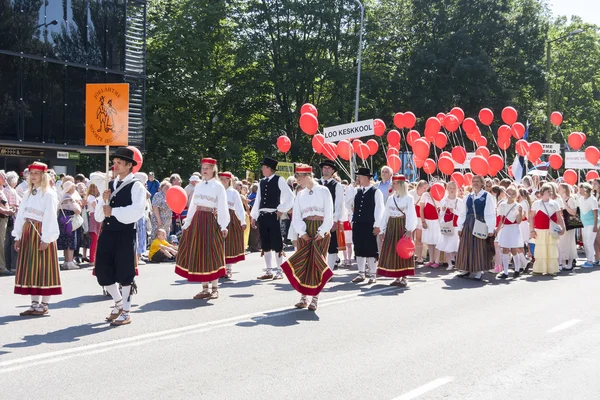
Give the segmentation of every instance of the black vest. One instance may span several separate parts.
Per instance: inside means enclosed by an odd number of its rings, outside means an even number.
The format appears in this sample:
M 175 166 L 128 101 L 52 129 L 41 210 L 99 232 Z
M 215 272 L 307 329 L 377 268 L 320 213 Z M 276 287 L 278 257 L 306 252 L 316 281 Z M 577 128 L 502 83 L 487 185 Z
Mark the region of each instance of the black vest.
M 261 198 L 259 209 L 276 209 L 280 205 L 280 201 L 281 191 L 278 185 L 280 177 L 278 175 L 274 175 L 269 181 L 266 177 L 260 182 Z
M 125 182 L 120 185 L 127 185 L 124 187 L 111 199 L 109 204 L 111 208 L 123 207 L 132 205 L 132 196 L 131 194 L 134 183 Z M 104 219 L 102 229 L 104 231 L 135 231 L 136 227 L 136 223 L 128 224 L 124 224 L 120 222 L 113 216 Z M 113 181 L 109 182 L 109 188 L 111 192 L 114 192 Z
M 333 179 L 332 178 L 329 182 L 325 182 L 322 178 L 320 181 L 319 179 L 319 184 L 328 188 L 331 194 L 334 207 L 334 211 L 335 211 L 336 191 L 337 186 L 339 183 Z
M 354 205 L 353 222 L 369 223 L 373 224 L 375 223 L 375 219 L 374 215 L 375 211 L 375 194 L 377 189 L 371 187 L 365 194 L 362 189 L 359 189 L 356 194 L 354 200 Z

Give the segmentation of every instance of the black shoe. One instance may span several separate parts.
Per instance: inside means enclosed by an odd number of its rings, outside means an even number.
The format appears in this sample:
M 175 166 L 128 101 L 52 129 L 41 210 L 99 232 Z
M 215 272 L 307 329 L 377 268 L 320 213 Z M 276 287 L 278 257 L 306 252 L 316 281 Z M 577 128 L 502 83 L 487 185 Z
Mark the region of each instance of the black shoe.
M 520 271 L 514 271 L 513 275 L 513 279 L 515 279 L 519 277 L 520 275 Z
M 500 273 L 502 274 L 498 274 L 496 278 L 499 279 L 503 279 L 503 280 L 508 278 L 508 275 L 504 273 Z
M 529 262 L 524 269 L 523 273 L 526 274 L 530 271 L 529 270 L 533 267 L 533 262 Z

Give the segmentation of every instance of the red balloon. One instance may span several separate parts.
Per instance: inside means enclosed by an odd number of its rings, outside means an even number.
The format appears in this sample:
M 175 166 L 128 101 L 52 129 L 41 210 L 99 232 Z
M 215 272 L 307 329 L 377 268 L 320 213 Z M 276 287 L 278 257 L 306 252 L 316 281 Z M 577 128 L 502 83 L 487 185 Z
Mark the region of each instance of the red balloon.
M 312 146 L 315 151 L 316 152 L 320 154 L 321 154 L 323 150 L 323 146 L 325 142 L 325 137 L 321 134 L 315 134 L 312 139 Z
M 440 153 L 439 158 L 446 157 L 451 158 L 452 160 L 452 156 L 451 153 L 447 151 L 444 151 Z
M 570 169 L 564 172 L 563 177 L 564 181 L 569 184 L 573 185 L 577 184 L 578 179 L 578 175 L 574 170 Z
M 409 111 L 404 114 L 403 121 L 405 127 L 409 129 L 412 129 L 416 123 L 416 117 L 413 113 Z
M 511 130 L 512 136 L 517 139 L 522 139 L 524 135 L 525 131 L 525 127 L 522 123 L 516 122 L 518 123 L 513 124 Z
M 451 114 L 455 116 L 460 124 L 462 124 L 465 115 L 463 110 L 459 107 L 456 107 L 452 108 L 449 114 Z
M 458 118 L 454 115 L 452 114 L 448 114 L 444 120 L 444 126 L 447 130 L 451 132 L 455 132 L 459 127 L 459 122 Z
M 413 161 L 415 165 L 417 168 L 421 168 L 424 166 L 425 160 L 420 158 L 413 154 Z
M 372 122 L 374 122 L 374 132 L 375 136 L 382 137 L 385 132 L 386 126 L 383 120 L 379 119 L 376 119 Z
M 518 114 L 516 110 L 512 107 L 508 106 L 510 107 L 505 107 L 502 111 L 501 116 L 504 123 L 511 126 L 517 122 Z
M 424 134 L 425 139 L 431 143 L 435 142 L 436 137 L 438 133 L 438 131 L 437 130 L 433 130 L 426 128 Z
M 585 141 L 585 137 L 581 136 L 579 132 L 574 132 L 569 135 L 568 139 L 568 143 L 570 147 L 574 150 L 579 150 L 583 145 Z
M 291 141 L 288 136 L 283 135 L 283 136 L 278 137 L 276 144 L 277 144 L 277 148 L 283 153 L 287 153 L 290 150 L 291 146 Z
M 443 126 L 443 122 L 445 118 L 446 114 L 441 112 L 437 114 L 436 117 L 440 122 Z
M 599 175 L 597 171 L 595 170 L 590 170 L 592 171 L 588 171 L 586 175 L 586 181 L 591 181 L 599 178 Z
M 396 130 L 390 130 L 387 135 L 387 141 L 390 145 L 395 146 L 399 145 L 400 143 L 400 133 Z
M 476 141 L 478 146 L 481 147 L 486 147 L 488 142 L 486 138 L 482 136 L 480 136 Z
M 438 161 L 438 167 L 441 172 L 446 175 L 451 175 L 454 171 L 455 168 L 454 163 L 451 158 L 445 157 L 441 157 Z
M 472 134 L 472 132 L 474 132 L 477 127 L 476 121 L 472 118 L 467 118 L 462 122 L 462 126 L 466 134 Z
M 584 144 L 586 141 L 586 134 L 582 132 L 579 132 L 579 134 Z
M 358 151 L 360 147 L 363 143 L 360 139 L 355 139 L 352 143 L 353 149 L 355 153 L 358 153 Z
M 403 129 L 405 127 L 403 119 L 404 119 L 404 114 L 400 112 L 399 112 L 394 115 L 393 120 L 394 126 L 399 129 Z
M 458 164 L 462 164 L 466 161 L 467 153 L 463 146 L 458 146 L 453 148 L 451 152 L 453 160 Z
M 512 130 L 510 126 L 506 125 L 501 125 L 498 130 L 497 134 L 498 138 L 499 141 L 503 141 L 510 138 L 511 136 Z
M 369 157 L 370 153 L 370 149 L 369 146 L 363 143 L 364 144 L 361 144 L 357 153 L 361 159 L 365 160 L 365 159 Z
M 483 108 L 479 113 L 478 118 L 479 116 L 479 120 L 483 125 L 488 126 L 492 124 L 494 116 L 492 111 L 488 108 Z
M 426 121 L 425 130 L 430 130 L 436 132 L 437 132 L 441 129 L 441 124 L 437 117 L 431 117 Z
M 491 171 L 492 170 L 498 172 L 504 168 L 504 160 L 501 156 L 497 155 L 491 155 L 488 159 L 488 163 Z
M 549 161 L 551 168 L 557 170 L 561 168 L 563 163 L 563 159 L 561 155 L 557 154 L 551 154 L 549 157 Z
M 404 236 L 397 243 L 395 248 L 398 256 L 403 259 L 410 259 L 414 256 L 415 250 L 415 245 L 412 239 L 408 237 Z
M 407 135 L 406 137 L 406 141 L 411 147 L 413 146 L 415 141 L 421 137 L 418 131 L 414 130 L 410 130 Z
M 590 146 L 586 148 L 585 153 L 585 157 L 588 162 L 593 165 L 597 165 L 598 161 L 600 161 L 600 152 L 597 147 L 593 146 Z
M 433 199 L 437 201 L 440 201 L 444 198 L 445 194 L 445 190 L 444 186 L 440 183 L 434 183 L 431 187 L 430 194 Z
M 464 185 L 468 185 L 467 186 L 471 185 L 472 181 L 474 175 L 471 173 L 469 172 L 464 174 Z
M 436 169 L 436 164 L 434 160 L 430 158 L 427 158 L 423 166 L 423 171 L 428 174 L 430 175 L 434 173 Z
M 550 119 L 551 123 L 556 126 L 560 126 L 563 121 L 563 117 L 561 113 L 557 111 L 551 113 Z
M 299 122 L 301 130 L 305 133 L 311 136 L 318 132 L 318 121 L 316 117 L 312 114 L 308 113 L 305 113 L 301 115 Z
M 318 118 L 318 111 L 316 107 L 312 104 L 310 103 L 306 103 L 302 105 L 300 115 L 307 113 L 312 114 L 316 117 Z
M 521 139 L 516 142 L 515 150 L 519 155 L 524 157 L 529 151 L 529 146 L 528 142 L 523 139 Z
M 132 173 L 136 173 L 139 172 L 142 167 L 143 163 L 143 157 L 141 152 L 137 147 L 133 146 L 128 146 L 126 147 L 134 152 L 134 159 L 137 163 L 137 165 L 133 166 L 132 169 Z
M 451 176 L 451 181 L 455 182 L 456 183 L 458 187 L 462 187 L 464 185 L 465 181 L 465 179 L 462 173 L 458 172 L 454 172 Z
M 340 140 L 342 141 L 338 142 L 337 148 L 337 152 L 338 156 L 344 160 L 349 161 L 351 157 L 353 152 L 353 148 L 351 144 L 348 140 Z
M 503 140 L 499 140 L 498 143 L 499 148 L 503 150 L 507 150 L 510 146 L 511 145 L 511 141 L 510 137 Z
M 537 141 L 533 142 L 529 145 L 528 159 L 532 160 L 536 160 L 540 158 L 543 153 L 543 147 L 541 143 Z
M 178 186 L 173 186 L 167 190 L 166 197 L 166 202 L 170 209 L 177 214 L 181 214 L 187 205 L 187 201 L 188 197 L 185 191 L 182 187 Z
M 334 143 L 325 143 L 323 147 L 323 155 L 329 159 L 329 160 L 333 161 L 336 159 L 337 155 L 337 145 Z
M 378 152 L 379 146 L 376 140 L 372 139 L 369 139 L 366 143 L 369 148 L 370 152 L 371 157 L 372 156 Z
M 475 174 L 478 175 L 484 176 L 488 174 L 489 170 L 489 165 L 487 161 L 484 157 L 477 155 L 471 159 L 470 166 L 471 171 Z
M 444 148 L 447 144 L 448 140 L 446 134 L 442 132 L 438 132 L 436 136 L 435 135 L 435 140 L 434 142 L 435 146 L 439 148 L 440 149 Z
M 487 147 L 478 147 L 476 151 L 476 156 L 481 156 L 485 159 L 486 159 L 490 156 L 490 152 L 488 148 L 487 150 Z
M 430 145 L 425 139 L 421 138 L 416 140 L 413 144 L 413 151 L 415 155 L 419 158 L 424 160 L 428 157 L 430 149 Z
M 396 173 L 400 170 L 402 163 L 398 155 L 393 154 L 389 157 L 387 161 L 387 165 L 392 169 L 394 173 Z
M 396 148 L 390 147 L 387 152 L 386 154 L 386 158 L 388 158 L 392 155 L 396 155 L 397 156 L 399 155 L 399 151 Z

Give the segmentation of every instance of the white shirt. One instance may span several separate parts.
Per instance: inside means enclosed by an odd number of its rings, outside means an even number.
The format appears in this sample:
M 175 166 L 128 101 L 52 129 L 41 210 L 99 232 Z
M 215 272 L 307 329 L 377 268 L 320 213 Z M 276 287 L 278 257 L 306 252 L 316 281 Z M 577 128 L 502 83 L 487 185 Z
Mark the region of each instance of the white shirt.
M 132 184 L 131 190 L 132 204 L 128 206 L 112 208 L 111 213 L 121 224 L 131 224 L 137 222 L 144 214 L 146 203 L 146 188 L 141 182 L 137 181 Z M 105 217 L 103 208 L 105 204 L 102 197 L 98 197 L 94 216 L 97 222 L 104 222 Z M 123 179 L 123 185 L 135 178 L 134 175 L 131 173 Z M 118 175 L 113 181 L 113 192 L 117 189 L 117 185 L 120 180 Z
M 187 206 L 189 207 L 190 204 L 194 193 L 195 187 L 190 182 L 184 189 L 188 197 Z
M 372 184 L 367 187 L 360 187 L 357 191 L 357 193 L 361 191 L 366 192 L 369 190 L 375 190 L 375 194 L 374 198 L 375 202 L 374 219 L 374 228 L 379 228 L 382 220 L 385 209 L 385 206 L 382 192 L 374 187 Z
M 244 209 L 239 192 L 235 188 L 229 187 L 226 191 L 227 199 L 228 203 L 228 207 L 230 210 L 234 210 L 237 217 L 241 223 L 241 225 L 245 225 L 245 214 Z
M 293 207 L 294 203 L 294 196 L 290 188 L 286 182 L 284 178 L 278 177 L 278 186 L 281 192 L 280 199 L 280 203 L 277 209 L 273 209 L 267 208 L 260 209 L 261 197 L 261 188 L 259 184 L 257 193 L 254 204 L 251 211 L 251 218 L 257 220 L 261 211 L 266 212 L 273 212 L 278 211 L 282 213 L 287 213 Z M 263 179 L 270 181 L 276 175 L 272 175 L 269 177 Z
M 40 188 L 34 196 L 27 191 L 25 193 L 14 223 L 14 228 L 12 234 L 16 241 L 21 239 L 24 223 L 30 223 L 25 220 L 29 219 L 42 222 L 41 240 L 45 243 L 51 243 L 57 240 L 60 234 L 57 216 L 58 200 L 56 192 L 49 188 L 44 194 Z
M 380 225 L 381 232 L 385 232 L 389 218 L 393 218 L 405 216 L 406 217 L 405 226 L 406 231 L 412 232 L 416 229 L 418 222 L 413 197 L 409 195 L 399 197 L 394 194 L 388 197 L 382 219 Z
M 334 213 L 333 218 L 333 222 L 338 222 L 342 220 L 343 211 L 344 207 L 344 186 L 332 178 L 328 180 L 322 179 L 323 185 L 332 181 L 336 182 L 335 193 Z
M 592 210 L 599 210 L 598 203 L 594 197 L 590 196 L 586 199 L 582 196 L 579 197 L 579 202 L 580 214 L 582 215 L 587 213 Z M 540 205 L 537 207 L 541 208 L 543 209 L 544 208 Z M 537 204 L 539 200 L 534 203 L 535 206 L 536 202 Z M 551 212 L 550 208 L 548 211 Z
M 521 205 L 515 202 L 511 204 L 507 202 L 502 202 L 498 207 L 497 211 L 497 215 L 502 217 L 506 217 L 506 220 L 515 223 L 521 211 Z
M 87 209 L 89 213 L 95 212 L 95 208 L 97 200 L 96 197 L 90 194 L 87 198 Z
M 486 224 L 488 228 L 488 233 L 492 234 L 495 230 L 496 218 L 495 201 L 494 196 L 490 193 L 486 192 L 482 189 L 477 193 L 472 193 L 467 196 L 463 200 L 463 205 L 459 209 L 459 217 L 457 223 L 457 230 L 462 231 L 468 210 L 467 203 L 468 199 L 471 198 L 473 199 L 473 207 L 475 207 L 474 201 L 480 198 L 487 193 L 485 206 L 484 213 L 484 219 Z M 476 216 L 480 217 L 479 215 Z
M 459 216 L 460 214 L 460 208 L 462 207 L 463 203 L 460 198 L 450 199 L 446 196 L 440 203 L 440 220 L 443 221 L 446 210 L 447 209 L 452 209 L 453 216 L 454 215 Z
M 230 219 L 227 196 L 225 188 L 220 182 L 213 178 L 208 181 L 203 180 L 197 184 L 196 184 L 192 201 L 189 207 L 187 217 L 182 228 L 185 229 L 190 226 L 195 215 L 197 207 L 215 208 L 217 212 L 217 221 L 222 231 L 227 229 Z
M 410 195 L 413 199 L 413 201 L 415 205 L 419 205 L 420 204 L 422 195 L 420 197 L 417 193 L 416 189 L 415 189 L 408 191 L 408 195 Z
M 526 200 L 522 200 L 520 203 L 523 214 L 525 218 L 529 219 L 530 206 L 528 201 Z
M 28 184 L 27 180 L 25 180 L 21 182 L 16 188 L 17 193 L 21 199 L 22 199 L 25 193 L 28 189 Z
M 299 237 L 303 236 L 306 232 L 306 224 L 303 219 L 312 216 L 319 216 L 325 218 L 318 229 L 318 234 L 323 236 L 333 228 L 333 203 L 331 195 L 328 188 L 314 183 L 312 190 L 306 188 L 298 193 L 294 202 L 292 224 Z

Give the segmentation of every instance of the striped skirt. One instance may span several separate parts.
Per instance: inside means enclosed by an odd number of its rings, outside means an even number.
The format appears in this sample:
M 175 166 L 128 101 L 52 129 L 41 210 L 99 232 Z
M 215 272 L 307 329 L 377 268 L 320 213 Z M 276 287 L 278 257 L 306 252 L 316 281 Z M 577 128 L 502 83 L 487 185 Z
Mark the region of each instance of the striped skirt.
M 225 246 L 223 237 L 215 215 L 211 212 L 198 209 L 194 215 L 191 225 L 186 229 L 183 232 L 180 242 L 179 250 L 176 258 L 177 262 L 175 269 L 175 273 L 191 282 L 208 282 L 218 279 L 226 274 L 225 259 Z
M 324 239 L 316 241 L 312 239 L 317 235 L 317 230 L 323 221 L 315 220 L 305 220 L 308 236 L 310 236 L 311 240 L 306 241 L 299 237 L 298 240 L 298 249 L 281 267 L 294 289 L 303 295 L 315 296 L 319 294 L 325 285 L 334 274 L 328 266 L 326 258 L 330 240 L 330 235 L 327 235 Z
M 398 278 L 415 275 L 415 262 L 413 256 L 409 259 L 401 259 L 396 252 L 396 244 L 405 235 L 405 217 L 389 218 L 378 266 L 377 274 L 381 276 L 393 278 Z
M 461 234 L 456 262 L 456 269 L 473 273 L 482 272 L 490 269 L 492 257 L 490 258 L 489 239 L 480 239 L 473 236 L 473 232 L 475 221 L 474 215 L 467 215 Z
M 58 295 L 62 294 L 57 247 L 56 242 L 52 242 L 45 251 L 39 252 L 40 235 L 42 228 L 42 223 L 38 221 L 25 220 L 21 237 L 20 250 L 18 254 L 14 293 L 25 295 L 39 295 L 43 296 Z
M 245 260 L 244 234 L 244 230 L 242 229 L 242 225 L 234 210 L 229 209 L 230 218 L 230 222 L 228 226 L 228 234 L 225 240 L 225 260 L 226 264 L 233 264 Z

